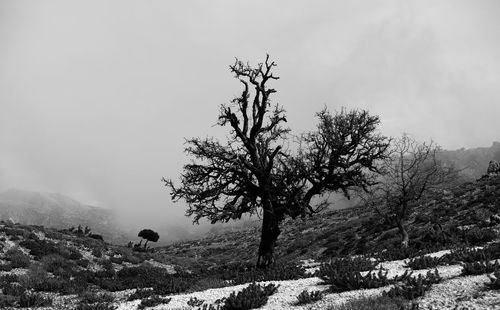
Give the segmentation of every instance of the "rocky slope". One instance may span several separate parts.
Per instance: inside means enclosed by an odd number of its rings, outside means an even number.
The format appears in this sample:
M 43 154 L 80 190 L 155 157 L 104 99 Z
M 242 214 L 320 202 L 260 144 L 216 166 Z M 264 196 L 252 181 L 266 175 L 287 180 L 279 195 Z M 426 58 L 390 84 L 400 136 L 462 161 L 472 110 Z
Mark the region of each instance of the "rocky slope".
M 428 196 L 417 209 L 416 213 L 410 220 L 412 248 L 405 252 L 397 248 L 398 240 L 397 232 L 371 211 L 362 207 L 344 210 L 329 211 L 317 217 L 285 222 L 276 251 L 282 264 L 268 271 L 253 270 L 244 261 L 253 262 L 258 243 L 259 229 L 250 225 L 245 229 L 161 248 L 156 248 L 153 252 L 118 246 L 67 231 L 7 222 L 0 223 L 0 307 L 19 307 L 55 309 L 112 309 L 133 310 L 149 306 L 155 309 L 219 309 L 234 309 L 227 306 L 228 298 L 238 298 L 236 293 L 242 292 L 254 281 L 263 285 L 273 284 L 279 286 L 259 308 L 265 309 L 372 309 L 374 304 L 381 305 L 378 309 L 398 309 L 394 303 L 398 300 L 380 296 L 396 287 L 404 288 L 408 279 L 407 272 L 411 270 L 413 278 L 436 269 L 441 279 L 422 288 L 410 288 L 422 295 L 404 303 L 418 303 L 421 309 L 500 309 L 500 281 L 497 288 L 488 286 L 495 270 L 500 271 L 500 265 L 493 263 L 500 259 L 500 224 L 490 220 L 491 216 L 500 212 L 500 177 L 488 177 Z M 342 267 L 329 274 L 319 270 L 329 270 L 329 261 L 340 255 L 353 262 L 351 267 Z M 374 285 L 379 280 L 371 280 L 365 289 L 359 277 L 367 277 L 367 270 L 381 271 L 389 281 Z M 322 297 L 303 305 L 297 305 L 299 296 L 304 290 L 321 292 Z M 412 265 L 411 257 L 418 257 L 426 262 Z M 336 278 L 337 288 L 327 282 Z M 472 268 L 475 273 L 470 275 L 465 271 Z
M 103 235 L 107 241 L 124 244 L 130 239 L 114 222 L 115 215 L 109 210 L 82 204 L 75 200 L 66 196 L 55 193 L 46 193 L 12 189 L 0 192 L 0 218 L 1 220 L 32 225 L 38 225 L 60 229 L 81 226 L 87 226 L 91 228 L 93 232 Z

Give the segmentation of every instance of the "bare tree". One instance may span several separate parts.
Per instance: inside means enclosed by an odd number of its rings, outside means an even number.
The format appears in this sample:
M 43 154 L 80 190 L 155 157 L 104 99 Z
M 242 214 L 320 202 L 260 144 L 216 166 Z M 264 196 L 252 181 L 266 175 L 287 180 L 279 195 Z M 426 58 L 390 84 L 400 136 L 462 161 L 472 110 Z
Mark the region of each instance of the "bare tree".
M 383 216 L 387 221 L 397 227 L 401 236 L 401 243 L 403 247 L 407 247 L 409 240 L 408 230 L 406 226 L 408 219 L 411 215 L 423 196 L 440 187 L 453 175 L 455 175 L 453 167 L 445 164 L 436 158 L 441 148 L 432 141 L 428 143 L 420 143 L 405 134 L 402 137 L 394 141 L 390 151 L 390 155 L 384 162 L 382 168 L 383 174 L 377 185 L 372 188 L 365 202 L 369 202 L 375 209 L 379 215 Z
M 179 187 L 170 180 L 162 179 L 170 189 L 173 201 L 184 199 L 188 205 L 186 216 L 194 216 L 195 224 L 202 218 L 207 218 L 213 223 L 239 219 L 244 214 L 262 213 L 262 227 L 257 266 L 266 267 L 274 262 L 274 248 L 280 232 L 279 225 L 286 216 L 295 217 L 314 213 L 319 210 L 310 205 L 312 197 L 340 189 L 345 193 L 352 187 L 368 187 L 373 182 L 369 172 L 377 172 L 375 161 L 384 157 L 388 142 L 386 138 L 376 133 L 376 128 L 379 123 L 378 117 L 369 115 L 366 111 L 342 111 L 333 116 L 326 110 L 318 113 L 319 124 L 316 130 L 302 136 L 294 154 L 286 145 L 290 143 L 289 129 L 283 126 L 286 121 L 284 109 L 278 105 L 271 106 L 271 95 L 277 91 L 268 87 L 268 82 L 279 79 L 271 72 L 276 65 L 267 55 L 265 62 L 254 68 L 237 60 L 229 69 L 243 85 L 242 95 L 221 106 L 218 125 L 230 127 L 230 135 L 225 144 L 213 138 L 195 138 L 187 140 L 186 153 L 197 160 L 185 165 Z

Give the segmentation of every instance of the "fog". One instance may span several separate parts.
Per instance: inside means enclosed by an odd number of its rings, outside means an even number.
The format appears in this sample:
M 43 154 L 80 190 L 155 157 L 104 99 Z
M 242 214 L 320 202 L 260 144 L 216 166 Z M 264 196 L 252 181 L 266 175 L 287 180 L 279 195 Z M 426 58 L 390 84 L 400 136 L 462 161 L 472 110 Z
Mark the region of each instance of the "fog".
M 226 131 L 215 126 L 220 104 L 226 103 L 239 93 L 240 85 L 229 72 L 228 67 L 236 57 L 254 64 L 264 59 L 267 52 L 277 63 L 276 74 L 282 78 L 272 85 L 278 91 L 273 99 L 287 110 L 288 124 L 296 134 L 315 127 L 315 112 L 325 107 L 336 111 L 343 106 L 367 109 L 381 118 L 381 132 L 392 137 L 407 132 L 422 140 L 433 139 L 446 149 L 486 146 L 499 139 L 500 91 L 500 1 L 488 1 L 170 1 L 7 1 L 0 2 L 0 190 L 14 188 L 63 193 L 85 203 L 116 210 L 128 226 L 157 228 L 190 225 L 190 219 L 184 218 L 185 204 L 173 204 L 161 177 L 178 179 L 183 165 L 189 161 L 183 152 L 184 137 L 210 136 L 225 137 Z

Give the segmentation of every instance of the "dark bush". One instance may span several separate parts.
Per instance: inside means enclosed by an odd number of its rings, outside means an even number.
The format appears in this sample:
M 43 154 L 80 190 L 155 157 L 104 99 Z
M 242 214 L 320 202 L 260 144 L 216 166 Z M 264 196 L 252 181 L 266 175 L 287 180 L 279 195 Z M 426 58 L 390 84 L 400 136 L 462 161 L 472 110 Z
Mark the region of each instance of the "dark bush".
M 8 272 L 12 270 L 14 268 L 10 265 L 12 264 L 0 264 L 0 271 L 4 271 Z
M 52 306 L 53 301 L 51 297 L 40 295 L 42 294 L 36 293 L 32 293 L 24 292 L 20 297 L 19 302 L 19 306 L 22 307 L 45 307 Z
M 334 259 L 329 262 L 322 264 L 316 274 L 316 276 L 320 277 L 325 274 L 329 274 L 332 270 L 341 271 L 366 271 L 373 270 L 377 264 L 377 263 L 367 258 L 360 257 L 356 258 L 352 258 L 346 257 L 348 258 L 338 258 Z
M 191 297 L 187 302 L 187 304 L 191 307 L 201 307 L 203 305 L 204 301 L 205 300 L 201 300 L 195 297 Z
M 98 248 L 92 248 L 92 252 L 91 250 L 92 255 L 96 257 L 97 258 L 103 257 L 102 256 L 102 249 Z
M 301 305 L 313 303 L 322 299 L 324 294 L 320 291 L 314 291 L 310 292 L 306 290 L 304 290 L 297 296 L 297 300 L 296 305 Z
M 86 268 L 89 266 L 90 262 L 89 260 L 85 259 L 80 259 L 76 261 L 76 264 L 81 267 Z
M 380 252 L 374 254 L 373 256 L 377 257 L 380 261 L 389 261 L 400 260 L 414 257 L 426 254 L 430 251 L 420 250 L 418 250 L 411 247 L 404 248 L 398 247 L 392 247 L 392 248 L 384 250 Z
M 143 309 L 147 307 L 154 307 L 161 304 L 168 304 L 171 300 L 171 298 L 163 298 L 157 295 L 153 295 L 149 297 L 141 300 L 141 302 L 138 307 L 138 309 Z
M 44 267 L 47 271 L 52 273 L 57 276 L 68 278 L 72 276 L 72 275 L 76 273 L 76 264 L 72 261 L 68 260 L 61 256 L 57 254 L 51 254 L 42 257 L 40 261 Z
M 136 291 L 127 298 L 127 301 L 131 301 L 139 299 L 142 299 L 153 296 L 155 293 L 153 289 L 137 289 Z
M 96 240 L 103 241 L 104 241 L 102 235 L 96 234 L 89 234 L 89 237 Z
M 30 254 L 34 256 L 36 260 L 40 260 L 44 256 L 52 254 L 58 254 L 66 259 L 73 260 L 77 260 L 83 257 L 79 251 L 71 247 L 66 246 L 62 244 L 57 244 L 51 241 L 45 240 L 24 240 L 19 243 L 21 246 L 29 250 Z
M 128 254 L 123 256 L 123 260 L 124 262 L 128 262 L 132 264 L 139 264 L 145 261 L 145 258 L 131 254 Z
M 113 263 L 118 264 L 122 264 L 124 260 L 123 261 L 123 257 L 118 257 L 112 256 L 111 258 L 110 256 L 110 261 Z
M 46 255 L 53 254 L 57 254 L 58 252 L 56 246 L 56 244 L 50 241 L 44 240 L 24 240 L 19 243 L 19 245 L 29 250 L 30 254 L 34 256 L 37 260 Z
M 154 288 L 156 293 L 163 295 L 184 292 L 192 285 L 194 279 L 190 276 L 175 274 L 170 274 L 163 268 L 148 266 L 140 266 L 136 267 L 126 267 L 117 272 L 115 276 L 110 276 L 95 274 L 96 278 L 92 282 L 102 288 L 113 291 L 135 288 Z
M 470 263 L 478 261 L 492 260 L 492 255 L 489 249 L 479 249 L 461 248 L 459 249 L 453 250 L 448 254 L 447 254 L 442 257 L 447 260 L 451 263 L 457 263 L 459 262 Z
M 497 234 L 493 229 L 489 228 L 485 228 L 473 227 L 469 229 L 464 231 L 460 236 L 464 241 L 471 245 L 481 245 L 485 243 L 489 242 L 493 240 L 497 237 Z
M 328 274 L 324 273 L 322 274 L 321 278 L 326 284 L 330 284 L 330 290 L 333 292 L 341 292 L 361 289 L 376 288 L 385 286 L 394 282 L 387 278 L 387 272 L 383 273 L 381 269 L 377 274 L 372 273 L 371 271 L 364 276 L 360 272 L 356 271 L 347 271 L 331 270 Z
M 0 306 L 1 308 L 14 307 L 18 306 L 19 302 L 19 297 L 9 295 L 1 294 L 0 295 Z
M 327 308 L 327 310 L 418 310 L 418 304 L 410 303 L 404 298 L 391 298 L 387 296 L 383 295 L 381 296 L 368 297 L 364 297 L 354 300 L 350 301 L 339 306 L 331 307 Z
M 462 274 L 465 275 L 475 275 L 489 273 L 496 271 L 500 271 L 500 264 L 496 260 L 494 264 L 489 261 L 482 261 L 484 262 L 479 262 L 465 263 L 463 267 Z
M 229 297 L 225 301 L 222 307 L 223 310 L 241 310 L 254 309 L 259 308 L 263 306 L 267 303 L 269 296 L 273 295 L 277 290 L 278 286 L 271 283 L 266 286 L 262 286 L 255 283 L 251 283 L 250 285 L 242 290 L 236 294 L 235 292 L 231 293 Z
M 5 254 L 5 258 L 9 261 L 12 268 L 25 268 L 29 266 L 31 261 L 30 256 L 25 254 L 18 248 L 13 248 L 8 250 Z
M 5 275 L 1 275 L 0 278 L 0 285 L 6 284 L 7 283 L 18 282 L 18 276 L 14 274 L 7 274 Z
M 79 303 L 75 310 L 115 310 L 116 308 L 113 304 L 109 303 L 99 303 L 89 304 L 82 302 L 80 303 Z
M 6 235 L 11 237 L 13 236 L 17 237 L 24 236 L 25 230 L 17 228 L 4 227 L 4 231 Z M 19 238 L 16 238 L 16 240 L 19 240 Z M 9 239 L 13 240 L 12 238 Z
M 6 283 L 2 285 L 1 284 L 2 293 L 6 295 L 17 296 L 21 296 L 26 290 L 20 283 L 12 282 L 8 283 Z
M 79 299 L 81 303 L 93 304 L 98 303 L 109 303 L 114 301 L 114 297 L 111 294 L 107 293 L 100 293 L 92 291 L 88 292 L 89 291 L 79 294 Z
M 450 262 L 447 256 L 437 257 L 432 257 L 424 255 L 424 256 L 415 257 L 415 258 L 409 260 L 406 264 L 406 266 L 414 270 L 417 270 L 433 268 L 437 266 L 443 265 L 447 265 Z
M 432 284 L 439 283 L 442 279 L 439 275 L 438 271 L 436 269 L 433 274 L 430 270 L 425 277 L 421 275 L 417 277 L 408 277 L 404 279 L 403 283 L 396 283 L 396 285 L 384 294 L 392 298 L 396 298 L 401 297 L 410 300 L 423 296 L 427 290 L 428 291 L 431 288 Z
M 490 283 L 486 283 L 486 284 L 489 289 L 500 290 L 500 271 L 496 271 L 498 272 L 495 272 L 493 277 L 489 275 Z

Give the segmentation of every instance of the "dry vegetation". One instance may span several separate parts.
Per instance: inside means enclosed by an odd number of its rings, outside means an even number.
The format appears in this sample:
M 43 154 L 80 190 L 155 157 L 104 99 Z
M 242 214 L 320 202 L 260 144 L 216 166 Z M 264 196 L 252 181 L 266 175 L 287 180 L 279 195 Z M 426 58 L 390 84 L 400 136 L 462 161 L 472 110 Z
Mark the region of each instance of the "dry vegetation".
M 277 247 L 278 264 L 266 270 L 255 269 L 254 250 L 259 240 L 254 228 L 184 243 L 158 248 L 153 252 L 141 253 L 125 246 L 114 245 L 69 231 L 59 231 L 43 227 L 1 222 L 0 227 L 0 306 L 4 308 L 41 307 L 56 309 L 140 309 L 159 305 L 173 309 L 249 309 L 256 306 L 272 309 L 277 307 L 303 309 L 309 307 L 339 309 L 368 309 L 371 304 L 383 309 L 410 309 L 420 302 L 422 308 L 430 291 L 471 275 L 482 281 L 474 296 L 460 296 L 465 300 L 469 298 L 499 300 L 498 285 L 500 250 L 498 239 L 499 226 L 489 221 L 490 216 L 500 211 L 500 177 L 492 177 L 461 185 L 449 191 L 436 193 L 424 199 L 409 222 L 410 247 L 404 251 L 399 248 L 400 238 L 394 228 L 385 225 L 382 220 L 369 210 L 361 208 L 325 212 L 321 217 L 308 218 L 293 225 L 285 225 Z M 356 299 L 348 302 L 344 294 L 356 294 Z M 358 293 L 362 289 L 370 289 L 374 296 Z M 441 255 L 427 254 L 450 248 Z M 202 291 L 213 289 L 207 298 Z M 307 259 L 310 264 L 305 266 L 301 261 Z M 333 300 L 346 300 L 339 304 Z

